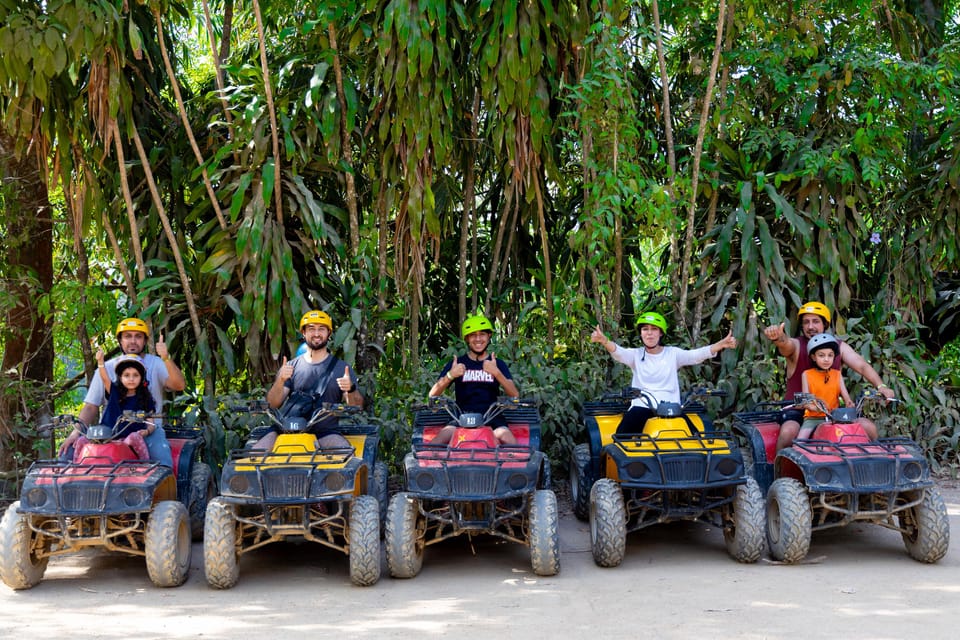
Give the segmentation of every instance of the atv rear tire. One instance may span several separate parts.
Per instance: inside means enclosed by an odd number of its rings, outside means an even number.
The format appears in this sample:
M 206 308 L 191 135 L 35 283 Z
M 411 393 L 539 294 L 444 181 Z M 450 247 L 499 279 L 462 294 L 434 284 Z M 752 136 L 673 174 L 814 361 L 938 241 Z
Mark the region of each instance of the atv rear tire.
M 0 521 L 0 578 L 10 589 L 19 590 L 31 588 L 40 582 L 45 572 L 48 562 L 48 557 L 37 557 L 34 545 L 38 534 L 32 531 L 28 523 L 29 515 L 16 513 L 20 504 L 18 500 L 9 506 Z
M 381 527 L 385 525 L 389 498 L 388 491 L 388 484 L 389 478 L 388 465 L 384 462 L 375 462 L 373 474 L 368 492 L 372 496 L 377 499 L 379 508 L 379 518 Z
M 381 571 L 380 560 L 380 536 L 379 505 L 375 497 L 368 495 L 359 495 L 354 498 L 351 506 L 349 528 L 349 556 L 350 576 L 353 583 L 359 586 L 369 586 L 375 584 L 379 579 Z
M 742 563 L 755 563 L 763 554 L 766 538 L 764 512 L 765 507 L 763 497 L 758 484 L 754 478 L 748 476 L 746 484 L 737 486 L 734 501 L 725 507 L 729 518 L 725 518 L 724 527 L 724 538 L 728 551 L 733 558 Z
M 908 554 L 917 561 L 928 563 L 935 563 L 944 557 L 948 550 L 950 533 L 948 515 L 942 498 L 936 488 L 931 487 L 926 489 L 921 503 L 900 513 L 898 517 L 900 525 L 903 530 L 902 537 Z
M 192 545 L 189 516 L 186 508 L 181 502 L 174 500 L 167 500 L 156 503 L 147 520 L 144 543 L 147 570 L 152 583 L 161 588 L 181 586 L 188 578 L 191 563 Z
M 189 510 L 191 529 L 191 536 L 194 541 L 202 540 L 205 523 L 206 508 L 208 504 L 217 494 L 217 487 L 208 464 L 199 461 L 194 463 L 191 475 L 191 481 L 189 503 Z
M 560 548 L 558 530 L 558 514 L 556 496 L 552 490 L 537 490 L 533 495 L 529 507 L 529 521 L 531 562 L 534 573 L 540 576 L 554 576 L 560 571 Z
M 612 480 L 604 478 L 597 481 L 593 486 L 590 493 L 590 509 L 589 516 L 592 551 L 595 563 L 602 567 L 615 567 L 621 563 L 625 554 L 626 532 L 626 513 L 622 491 L 618 484 Z
M 234 514 L 234 507 L 219 498 L 215 498 L 209 502 L 206 513 L 203 539 L 204 567 L 206 578 L 211 587 L 219 589 L 229 589 L 236 585 L 239 578 L 239 563 L 237 543 L 237 525 Z
M 416 576 L 422 567 L 426 521 L 420 514 L 418 500 L 407 493 L 400 492 L 394 495 L 390 500 L 385 528 L 385 545 L 387 565 L 391 576 L 395 578 L 411 578 Z
M 590 467 L 591 455 L 589 443 L 582 443 L 575 446 L 571 456 L 569 478 L 571 496 L 573 511 L 578 520 L 585 521 L 589 520 L 590 502 L 590 495 L 593 479 Z
M 779 478 L 771 484 L 767 497 L 767 539 L 771 555 L 777 560 L 788 563 L 795 563 L 804 559 L 809 551 L 812 528 L 812 512 L 806 488 L 797 480 L 792 478 Z

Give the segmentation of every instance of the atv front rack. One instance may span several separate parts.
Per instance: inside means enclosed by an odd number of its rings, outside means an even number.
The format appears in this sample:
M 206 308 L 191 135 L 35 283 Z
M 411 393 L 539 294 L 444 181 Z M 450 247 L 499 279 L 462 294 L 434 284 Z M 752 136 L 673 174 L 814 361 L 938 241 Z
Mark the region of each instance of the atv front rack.
M 679 451 L 704 451 L 725 452 L 738 449 L 736 442 L 731 433 L 723 431 L 713 431 L 706 434 L 698 431 L 689 436 L 678 429 L 677 434 L 685 434 L 674 436 L 668 431 L 661 432 L 660 437 L 655 438 L 647 434 L 613 434 L 613 443 L 627 453 L 675 453 Z
M 278 452 L 265 449 L 240 449 L 231 451 L 230 456 L 231 461 L 237 462 L 257 468 L 262 465 L 299 465 L 343 465 L 356 454 L 353 447 L 330 448 L 319 450 L 310 450 L 305 447 L 301 448 L 297 447 L 289 451 Z
M 413 453 L 417 460 L 441 461 L 446 463 L 507 462 L 525 462 L 530 459 L 532 451 L 529 447 L 518 445 L 510 445 L 502 444 L 497 447 L 451 447 L 446 444 L 435 445 L 419 443 L 414 446 Z
M 150 510 L 155 489 L 171 472 L 170 468 L 153 461 L 135 461 L 79 463 L 56 461 L 40 461 L 33 464 L 24 481 L 20 509 L 20 513 L 80 515 L 100 515 Z
M 851 492 L 858 493 L 911 491 L 927 487 L 932 484 L 929 473 L 929 467 L 921 450 L 912 440 L 900 436 L 873 441 L 843 442 L 837 443 L 824 440 L 804 439 L 795 440 L 792 448 L 781 450 L 780 470 L 785 473 L 795 466 L 797 471 L 802 473 L 809 490 L 814 493 L 825 492 Z

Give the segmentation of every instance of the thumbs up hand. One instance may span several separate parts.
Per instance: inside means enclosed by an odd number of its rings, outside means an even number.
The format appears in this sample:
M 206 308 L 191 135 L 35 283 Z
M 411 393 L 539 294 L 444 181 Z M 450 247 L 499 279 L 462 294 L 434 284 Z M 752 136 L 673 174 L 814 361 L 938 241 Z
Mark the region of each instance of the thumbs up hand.
M 337 379 L 338 386 L 342 392 L 347 393 L 352 392 L 355 388 L 352 378 L 351 378 L 349 366 L 345 366 L 345 371 L 343 376 Z
M 780 342 L 785 335 L 785 324 L 783 321 L 779 326 L 775 325 L 770 326 L 764 329 L 765 336 L 770 340 L 774 342 Z
M 157 356 L 158 356 L 165 361 L 169 358 L 169 351 L 164 339 L 163 333 L 161 331 L 158 336 L 158 339 L 155 344 L 155 349 Z
M 491 353 L 490 357 L 483 361 L 483 370 L 495 378 L 499 371 L 497 361 L 494 353 Z
M 284 382 L 290 378 L 293 374 L 294 368 L 292 364 L 288 363 L 286 356 L 284 356 L 277 377 L 278 381 Z
M 463 364 L 458 362 L 458 359 L 455 355 L 450 369 L 449 374 L 452 378 L 458 378 L 463 376 L 466 370 L 466 366 Z

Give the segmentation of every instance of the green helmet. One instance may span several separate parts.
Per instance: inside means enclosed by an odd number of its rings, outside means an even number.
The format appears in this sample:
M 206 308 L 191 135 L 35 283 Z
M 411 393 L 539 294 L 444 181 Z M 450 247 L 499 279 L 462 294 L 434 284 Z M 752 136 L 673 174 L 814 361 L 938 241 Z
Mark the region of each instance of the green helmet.
M 661 314 L 654 312 L 644 312 L 637 318 L 637 327 L 644 325 L 651 325 L 660 328 L 665 335 L 667 331 L 667 323 L 665 319 Z
M 468 316 L 462 325 L 461 336 L 464 340 L 469 335 L 478 331 L 486 331 L 493 332 L 493 325 L 486 317 L 481 314 Z

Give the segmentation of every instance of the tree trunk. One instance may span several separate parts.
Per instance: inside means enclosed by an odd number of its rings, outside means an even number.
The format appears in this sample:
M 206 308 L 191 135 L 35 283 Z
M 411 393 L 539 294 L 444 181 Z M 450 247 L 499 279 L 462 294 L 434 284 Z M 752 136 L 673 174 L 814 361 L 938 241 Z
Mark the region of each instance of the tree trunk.
M 26 439 L 19 440 L 24 431 L 15 432 L 15 426 L 26 426 L 26 422 L 47 399 L 42 395 L 31 395 L 31 391 L 49 384 L 52 378 L 54 354 L 49 313 L 42 313 L 36 303 L 50 293 L 53 279 L 51 211 L 44 174 L 36 156 L 17 157 L 14 152 L 15 142 L 4 129 L 0 132 L 0 222 L 6 230 L 4 253 L 7 292 L 11 302 L 3 307 L 2 341 L 4 346 L 2 362 L 3 379 L 0 397 L 0 473 L 14 470 L 15 448 L 30 456 L 36 436 L 28 430 Z

